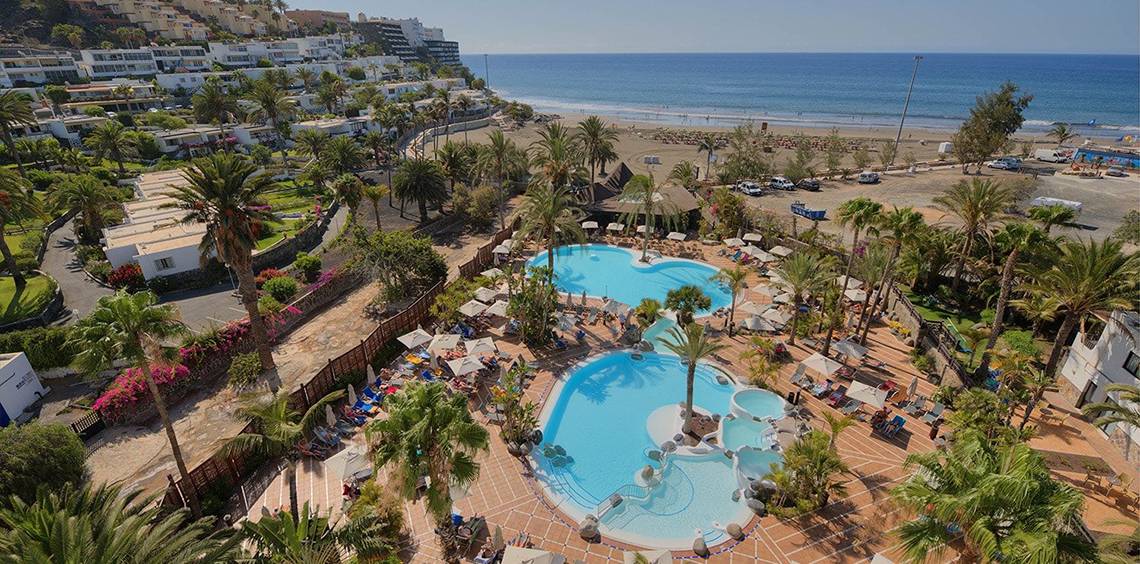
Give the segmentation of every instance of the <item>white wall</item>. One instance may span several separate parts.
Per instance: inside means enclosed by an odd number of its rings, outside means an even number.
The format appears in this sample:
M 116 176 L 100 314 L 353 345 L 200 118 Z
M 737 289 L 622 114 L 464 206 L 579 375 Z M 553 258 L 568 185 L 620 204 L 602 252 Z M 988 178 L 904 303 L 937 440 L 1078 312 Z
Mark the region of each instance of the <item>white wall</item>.
M 186 246 L 146 255 L 139 255 L 134 258 L 140 266 L 145 279 L 149 280 L 157 276 L 165 276 L 198 269 L 200 262 L 200 256 L 197 241 L 190 241 Z M 174 261 L 174 268 L 159 271 L 157 261 L 165 258 Z
M 6 354 L 2 356 L 13 356 L 7 363 L 0 367 L 0 405 L 9 420 L 15 420 L 23 413 L 26 408 L 34 403 L 46 393 L 26 356 L 22 351 L 12 351 L 13 354 Z M 0 422 L 3 422 L 4 415 L 0 415 Z

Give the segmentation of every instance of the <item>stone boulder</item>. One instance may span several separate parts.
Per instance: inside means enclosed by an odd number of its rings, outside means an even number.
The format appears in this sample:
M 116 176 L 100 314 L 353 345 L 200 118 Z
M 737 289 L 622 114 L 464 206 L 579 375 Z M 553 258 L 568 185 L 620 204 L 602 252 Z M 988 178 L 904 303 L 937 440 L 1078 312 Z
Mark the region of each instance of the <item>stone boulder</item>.
M 727 534 L 735 540 L 739 541 L 744 539 L 745 536 L 741 526 L 735 523 L 729 523 L 726 528 Z
M 702 537 L 697 537 L 693 543 L 693 552 L 697 555 L 701 557 L 708 557 L 710 553 L 704 538 Z

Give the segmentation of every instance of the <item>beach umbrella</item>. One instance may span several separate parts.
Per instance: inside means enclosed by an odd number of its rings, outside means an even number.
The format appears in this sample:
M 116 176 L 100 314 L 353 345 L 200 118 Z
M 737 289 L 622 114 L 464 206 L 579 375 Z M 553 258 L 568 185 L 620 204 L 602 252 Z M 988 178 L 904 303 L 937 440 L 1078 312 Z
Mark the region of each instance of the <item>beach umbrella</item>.
M 478 315 L 487 309 L 488 305 L 473 299 L 462 305 L 459 309 L 460 313 L 465 316 L 470 317 Z
M 757 253 L 752 255 L 755 259 L 761 262 L 767 263 L 774 262 L 779 259 L 775 256 L 768 253 L 760 249 Z
M 874 407 L 880 409 L 885 405 L 886 401 L 887 391 L 859 382 L 853 382 L 846 393 L 847 397 L 857 400 Z
M 759 284 L 751 289 L 752 291 L 765 297 L 772 298 L 781 293 L 780 290 L 771 285 L 767 284 Z
M 490 303 L 499 295 L 499 291 L 490 288 L 480 287 L 474 293 L 475 299 L 481 302 Z
M 842 364 L 817 352 L 815 352 L 800 364 L 826 377 L 829 377 L 841 368 Z
M 636 232 L 640 234 L 644 234 L 646 231 L 646 226 L 644 225 L 640 225 L 636 227 Z
M 788 304 L 792 303 L 794 298 L 793 294 L 784 292 L 773 297 L 773 302 L 779 304 Z
M 507 546 L 504 552 L 502 560 L 502 564 L 563 564 L 565 561 L 565 557 L 548 551 L 530 548 L 526 548 L 515 546 Z
M 759 316 L 752 316 L 740 322 L 740 326 L 746 329 L 754 331 L 771 332 L 775 332 L 776 330 L 775 326 L 768 321 Z
M 581 304 L 583 307 L 587 306 L 587 295 L 586 290 L 583 290 L 581 296 Z
M 499 317 L 506 317 L 507 315 L 508 302 L 502 300 L 498 300 L 484 310 L 484 314 Z
M 348 405 L 352 406 L 357 403 L 357 397 L 355 391 L 351 385 L 347 385 L 347 395 Z
M 787 324 L 791 317 L 791 315 L 774 308 L 772 308 L 762 313 L 761 317 L 771 322 L 776 325 L 781 327 Z
M 448 366 L 455 376 L 462 376 L 482 370 L 484 366 L 479 358 L 474 356 L 466 356 L 460 358 L 447 361 Z
M 786 257 L 790 255 L 795 251 L 787 247 L 783 246 L 777 246 L 768 251 L 773 255 L 780 257 Z
M 600 225 L 595 221 L 585 221 L 580 224 L 583 229 L 597 229 Z
M 335 427 L 337 422 L 337 418 L 332 408 L 331 404 L 325 404 L 324 409 L 325 407 L 326 425 L 329 427 Z
M 684 233 L 677 232 L 669 232 L 666 237 L 668 239 L 678 241 L 684 241 L 687 239 L 687 235 Z
M 461 338 L 459 334 L 443 334 L 439 335 L 436 335 L 428 346 L 428 350 L 432 352 L 438 352 L 453 349 L 457 347 Z
M 748 245 L 741 248 L 742 252 L 750 256 L 755 256 L 759 254 L 764 252 L 763 250 L 753 245 Z
M 489 278 L 495 278 L 500 276 L 504 274 L 502 270 L 498 268 L 492 268 L 482 272 L 480 275 Z
M 885 556 L 881 553 L 876 553 L 871 560 L 869 564 L 895 564 L 892 560 Z
M 505 542 L 503 533 L 500 525 L 496 525 L 492 537 L 492 547 L 495 551 L 502 550 L 505 546 Z
M 366 451 L 358 445 L 354 445 L 342 450 L 324 461 L 326 475 L 336 476 L 342 480 L 346 480 L 370 476 L 372 472 L 372 464 Z
M 861 360 L 867 354 L 868 350 L 867 348 L 851 341 L 846 339 L 832 343 L 832 348 L 841 354 L 854 359 Z
M 370 362 L 366 367 L 366 379 L 367 385 L 371 386 L 376 383 L 377 379 L 377 375 L 375 370 Z
M 638 560 L 638 555 L 648 564 L 672 564 L 673 560 L 670 552 L 666 550 L 643 550 L 639 551 L 623 551 L 623 564 L 635 564 Z
M 565 331 L 568 331 L 577 323 L 578 319 L 575 315 L 566 313 L 562 313 L 557 318 L 557 323 L 560 328 Z
M 497 352 L 497 348 L 491 336 L 482 338 L 464 341 L 465 348 L 469 356 L 492 353 Z
M 723 241 L 724 244 L 730 247 L 741 247 L 745 246 L 745 242 L 739 238 L 728 238 Z
M 492 252 L 497 255 L 502 255 L 509 254 L 511 249 L 508 245 L 500 244 L 494 248 Z
M 774 272 L 769 272 L 768 276 L 770 283 L 780 284 L 784 282 L 784 280 L 778 273 Z
M 769 305 L 764 305 L 749 301 L 747 301 L 737 306 L 737 310 L 743 312 L 755 315 L 760 315 L 772 307 Z
M 916 375 L 912 380 L 908 387 L 907 392 L 907 398 L 911 398 L 915 397 L 917 393 L 918 383 L 918 378 Z
M 433 336 L 420 328 L 401 336 L 396 339 L 408 349 L 412 349 L 431 341 Z
M 763 236 L 758 233 L 748 233 L 743 236 L 743 241 L 754 242 L 760 242 L 763 240 Z
M 843 294 L 847 299 L 854 302 L 863 302 L 867 299 L 867 294 L 864 290 L 858 289 L 849 289 Z
M 609 300 L 603 307 L 604 312 L 619 316 L 630 310 L 630 306 L 616 300 Z
M 863 282 L 859 280 L 854 278 L 850 278 L 844 275 L 841 275 L 836 278 L 836 282 L 840 287 L 844 286 L 845 281 L 846 281 L 848 289 L 857 289 L 863 287 Z
M 613 222 L 608 224 L 606 228 L 607 231 L 619 232 L 624 230 L 625 226 L 620 223 Z

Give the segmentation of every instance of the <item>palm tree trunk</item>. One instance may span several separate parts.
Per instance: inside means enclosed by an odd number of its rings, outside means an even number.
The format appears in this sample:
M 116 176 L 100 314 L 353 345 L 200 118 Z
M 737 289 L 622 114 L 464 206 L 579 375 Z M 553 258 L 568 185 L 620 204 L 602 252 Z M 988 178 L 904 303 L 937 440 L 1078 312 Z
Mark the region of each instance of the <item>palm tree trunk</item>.
M 2 130 L 3 138 L 5 144 L 9 152 L 16 164 L 21 177 L 26 177 L 26 172 L 23 166 L 22 160 L 20 155 L 14 144 L 11 134 L 10 129 L 5 125 Z
M 975 378 L 984 378 L 988 373 L 992 350 L 995 346 L 1003 328 L 1003 321 L 1009 298 L 1012 282 L 1014 267 L 1020 253 L 1019 249 L 1015 248 L 1010 252 L 1003 269 L 1000 290 L 991 331 L 975 374 Z
M 140 367 L 167 436 L 180 478 L 181 483 L 190 490 L 186 496 L 192 513 L 196 517 L 201 517 L 201 510 L 198 497 L 180 448 L 177 437 L 160 391 L 153 378 L 148 361 L 143 358 Z
M 256 284 L 251 265 L 251 261 L 247 256 L 240 259 L 238 264 L 232 264 L 238 281 L 238 287 L 242 303 L 246 310 L 249 317 L 251 330 L 262 369 L 272 374 L 269 382 L 272 389 L 276 391 L 279 384 L 276 380 L 276 367 L 272 353 L 267 328 L 258 308 Z
M 683 433 L 689 433 L 692 429 L 691 425 L 693 409 L 695 369 L 696 365 L 695 362 L 689 362 L 686 381 L 686 407 L 682 429 Z
M 373 208 L 378 232 L 382 230 L 380 214 L 380 207 L 378 201 L 373 201 Z
M 859 231 L 857 228 L 854 233 L 851 252 L 850 252 L 844 274 L 844 282 L 842 286 L 839 298 L 839 307 L 842 307 L 842 301 L 848 286 L 859 238 Z M 834 324 L 829 323 L 829 326 L 821 352 L 825 356 L 829 353 L 830 347 L 834 334 Z
M 884 295 L 893 285 L 893 275 L 895 263 L 901 251 L 901 243 L 897 242 L 893 245 L 891 256 L 884 267 L 880 281 L 876 289 L 872 293 L 874 297 L 870 301 L 863 309 L 860 316 L 860 323 L 856 328 L 857 333 L 860 329 L 862 325 L 862 335 L 860 339 L 860 344 L 865 346 L 866 341 L 870 326 L 873 319 L 873 315 Z
M 960 286 L 966 260 L 972 250 L 973 239 L 972 234 L 967 234 L 966 240 L 963 244 L 962 250 L 957 262 L 955 269 L 954 279 L 951 286 L 951 292 L 956 295 Z
M 419 214 L 421 223 L 426 223 L 428 215 L 427 206 L 427 201 L 421 198 L 418 202 Z
M 23 288 L 26 284 L 26 280 L 22 273 L 18 268 L 13 256 L 7 244 L 4 231 L 5 225 L 0 222 L 0 253 L 3 257 L 6 268 L 13 279 L 14 284 L 18 288 Z
M 289 488 L 289 505 L 291 514 L 297 519 L 299 508 L 299 502 L 297 486 L 296 471 L 296 461 L 290 456 L 286 462 L 285 473 L 285 478 Z
M 1080 314 L 1069 312 L 1065 316 L 1052 349 L 1046 365 L 1044 369 L 1044 374 L 1048 380 L 1052 380 L 1060 360 L 1063 349 L 1068 341 L 1080 318 Z
M 793 301 L 793 308 L 794 306 L 793 315 L 791 321 L 791 329 L 788 341 L 789 345 L 795 345 L 796 331 L 800 313 L 800 305 L 801 305 L 798 293 L 796 297 Z
M 710 172 L 711 166 L 711 162 L 712 154 L 710 150 L 707 155 L 706 161 L 705 180 L 708 180 Z
M 733 336 L 735 307 L 737 302 L 737 292 L 734 290 L 732 294 L 732 300 L 730 306 L 730 311 L 728 321 L 728 335 L 730 339 Z

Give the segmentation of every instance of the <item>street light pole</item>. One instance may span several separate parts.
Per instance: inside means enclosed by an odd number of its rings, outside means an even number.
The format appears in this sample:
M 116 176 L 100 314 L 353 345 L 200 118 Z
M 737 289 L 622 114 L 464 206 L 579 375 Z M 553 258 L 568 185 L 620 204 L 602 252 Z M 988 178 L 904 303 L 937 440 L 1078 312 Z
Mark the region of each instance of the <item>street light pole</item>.
M 488 88 L 490 87 L 489 75 L 489 71 L 488 54 L 484 54 L 485 72 L 485 87 Z
M 905 100 L 898 130 L 896 136 L 893 153 L 890 161 L 887 166 L 893 165 L 898 153 L 903 128 L 911 97 L 919 63 L 924 57 L 917 54 L 914 58 L 914 66 L 912 71 L 912 75 Z

